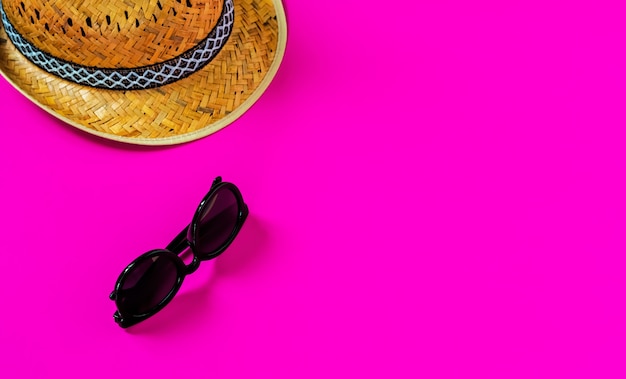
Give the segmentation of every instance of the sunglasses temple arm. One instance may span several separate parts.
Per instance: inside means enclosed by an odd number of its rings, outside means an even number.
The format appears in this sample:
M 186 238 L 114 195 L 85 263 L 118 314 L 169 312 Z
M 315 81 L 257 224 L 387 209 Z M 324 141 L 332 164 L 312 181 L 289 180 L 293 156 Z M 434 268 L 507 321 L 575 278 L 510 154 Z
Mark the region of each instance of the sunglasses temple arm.
M 189 225 L 182 230 L 166 248 L 168 250 L 176 254 L 179 254 L 189 247 L 189 244 L 187 238 L 187 234 Z

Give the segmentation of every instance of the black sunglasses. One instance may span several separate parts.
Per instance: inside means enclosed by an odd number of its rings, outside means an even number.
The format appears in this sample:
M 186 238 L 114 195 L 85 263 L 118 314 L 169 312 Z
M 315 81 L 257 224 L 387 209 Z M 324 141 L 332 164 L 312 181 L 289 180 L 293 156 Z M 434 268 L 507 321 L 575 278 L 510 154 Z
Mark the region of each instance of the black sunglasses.
M 248 207 L 244 202 L 239 190 L 233 183 L 223 182 L 219 176 L 214 181 L 208 194 L 203 198 L 194 215 L 192 221 L 166 248 L 149 251 L 136 259 L 125 268 L 119 277 L 109 299 L 115 301 L 118 310 L 114 313 L 114 320 L 123 328 L 131 326 L 152 316 L 170 302 L 179 289 L 185 277 L 198 269 L 201 261 L 209 260 L 218 256 L 229 246 L 238 233 L 248 215 Z M 187 266 L 179 256 L 188 249 L 193 253 L 193 261 Z

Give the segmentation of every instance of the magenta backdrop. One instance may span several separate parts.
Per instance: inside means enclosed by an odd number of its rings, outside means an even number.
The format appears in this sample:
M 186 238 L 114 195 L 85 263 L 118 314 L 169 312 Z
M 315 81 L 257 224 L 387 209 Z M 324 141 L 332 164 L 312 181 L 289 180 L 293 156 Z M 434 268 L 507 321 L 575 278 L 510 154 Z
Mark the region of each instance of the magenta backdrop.
M 626 378 L 626 257 L 626 49 L 623 7 L 612 1 L 398 1 L 288 1 L 289 40 L 283 65 L 271 87 L 243 117 L 219 133 L 189 144 L 165 148 L 143 148 L 109 142 L 80 132 L 38 109 L 2 79 L 0 84 L 2 227 L 2 301 L 0 307 L 0 378 L 110 378 L 115 377 L 204 378 Z M 239 185 L 250 208 L 250 218 L 229 251 L 188 278 L 178 296 L 162 313 L 132 329 L 122 330 L 113 321 L 114 304 L 107 298 L 121 269 L 139 254 L 165 245 L 185 225 L 216 174 Z

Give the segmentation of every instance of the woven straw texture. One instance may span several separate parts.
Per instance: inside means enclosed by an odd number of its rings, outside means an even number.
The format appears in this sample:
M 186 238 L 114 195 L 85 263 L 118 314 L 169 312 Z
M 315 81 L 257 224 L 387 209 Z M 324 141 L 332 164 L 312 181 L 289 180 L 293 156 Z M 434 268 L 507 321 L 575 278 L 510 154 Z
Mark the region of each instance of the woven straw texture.
M 0 25 L 0 71 L 20 91 L 50 113 L 83 130 L 106 138 L 137 144 L 173 144 L 193 140 L 215 132 L 232 122 L 256 101 L 274 76 L 284 53 L 286 41 L 286 24 L 282 3 L 277 0 L 234 0 L 234 24 L 229 39 L 210 63 L 188 77 L 157 88 L 124 91 L 92 88 L 61 79 L 37 67 L 21 54 L 7 37 L 5 30 Z M 115 0 L 90 4 L 83 0 L 1 0 L 6 15 L 17 31 L 36 47 L 62 60 L 82 65 L 106 68 L 134 68 L 164 62 L 197 45 L 217 24 L 224 2 L 219 0 L 150 0 L 135 3 L 124 0 Z

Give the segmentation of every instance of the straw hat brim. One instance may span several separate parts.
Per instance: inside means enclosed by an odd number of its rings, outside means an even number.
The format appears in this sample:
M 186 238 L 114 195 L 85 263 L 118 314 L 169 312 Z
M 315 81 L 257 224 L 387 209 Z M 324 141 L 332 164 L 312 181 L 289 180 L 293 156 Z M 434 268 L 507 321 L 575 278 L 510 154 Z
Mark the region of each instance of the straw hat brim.
M 143 145 L 171 145 L 195 140 L 216 132 L 234 121 L 253 105 L 267 88 L 277 71 L 285 52 L 287 33 L 285 13 L 281 0 L 235 0 L 235 21 L 233 31 L 228 42 L 210 63 L 195 73 L 174 83 L 151 89 L 131 90 L 124 91 L 92 88 L 61 79 L 37 67 L 21 54 L 9 40 L 0 22 L 0 73 L 20 92 L 49 113 L 75 127 L 101 137 L 122 142 Z

